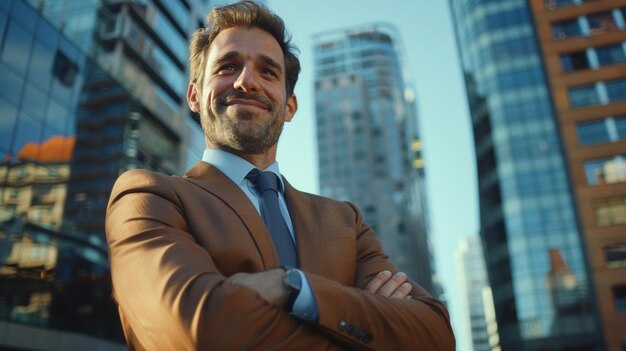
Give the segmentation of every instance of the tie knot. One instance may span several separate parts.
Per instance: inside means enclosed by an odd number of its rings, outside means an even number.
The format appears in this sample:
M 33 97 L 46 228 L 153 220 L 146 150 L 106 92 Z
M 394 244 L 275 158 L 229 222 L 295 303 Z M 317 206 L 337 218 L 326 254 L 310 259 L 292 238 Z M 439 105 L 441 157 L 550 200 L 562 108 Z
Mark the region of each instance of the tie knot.
M 278 179 L 276 175 L 272 172 L 261 171 L 255 168 L 249 172 L 246 178 L 254 184 L 257 191 L 261 194 L 267 190 L 272 190 L 278 193 Z

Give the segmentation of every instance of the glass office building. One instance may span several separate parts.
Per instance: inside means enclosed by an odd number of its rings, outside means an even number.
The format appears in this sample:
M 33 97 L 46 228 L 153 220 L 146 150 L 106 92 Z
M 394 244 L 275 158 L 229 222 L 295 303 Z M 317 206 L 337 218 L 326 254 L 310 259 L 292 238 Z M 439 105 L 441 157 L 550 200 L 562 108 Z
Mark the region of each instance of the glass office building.
M 479 184 L 481 234 L 496 315 L 502 350 L 603 350 L 602 336 L 582 232 L 577 215 L 577 207 L 560 130 L 529 3 L 524 0 L 481 1 L 476 0 L 450 0 L 465 78 L 474 134 Z
M 399 51 L 398 34 L 394 27 L 386 24 L 374 24 L 322 33 L 314 37 L 315 73 L 315 102 L 319 156 L 320 187 L 322 195 L 354 202 L 362 211 L 366 222 L 375 230 L 392 262 L 436 295 L 440 293 L 432 282 L 432 263 L 428 245 L 424 183 L 424 167 L 421 157 L 421 145 L 417 128 L 416 108 L 412 90 L 405 83 Z
M 487 311 L 493 310 L 491 295 L 480 237 L 476 236 L 472 236 L 466 238 L 461 241 L 455 254 L 457 263 L 457 271 L 459 272 L 460 292 L 462 296 L 463 306 L 466 318 L 465 330 L 461 331 L 466 334 L 457 333 L 457 339 L 464 337 L 469 337 L 472 347 L 472 351 L 500 351 L 497 329 L 493 330 L 489 330 Z M 486 299 L 484 295 L 490 296 Z
M 542 49 L 544 65 L 549 82 L 553 102 L 560 128 L 561 139 L 566 151 L 567 165 L 571 179 L 592 279 L 606 348 L 610 350 L 622 350 L 626 348 L 626 225 L 626 0 L 564 1 L 541 1 L 535 0 L 530 2 L 539 43 Z
M 145 168 L 173 174 L 183 172 L 188 164 L 201 157 L 202 146 L 198 146 L 200 126 L 184 108 L 186 49 L 186 38 L 198 21 L 191 1 L 182 0 L 110 1 L 88 1 L 4 0 L 0 3 L 0 348 L 48 350 L 125 349 L 116 306 L 111 298 L 111 286 L 104 232 L 104 215 L 111 187 L 120 173 L 131 168 Z

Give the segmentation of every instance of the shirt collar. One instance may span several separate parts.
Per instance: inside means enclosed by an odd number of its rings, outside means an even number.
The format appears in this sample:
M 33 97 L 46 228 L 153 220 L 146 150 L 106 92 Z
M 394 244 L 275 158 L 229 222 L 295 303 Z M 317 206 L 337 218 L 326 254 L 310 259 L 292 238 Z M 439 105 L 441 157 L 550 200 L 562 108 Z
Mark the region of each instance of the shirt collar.
M 215 149 L 205 149 L 202 159 L 202 161 L 209 163 L 217 168 L 236 184 L 240 185 L 244 184 L 246 175 L 253 169 L 256 168 L 253 164 L 234 154 L 223 150 Z M 279 169 L 278 163 L 274 162 L 268 167 L 261 171 L 269 171 L 277 175 L 279 181 L 281 192 L 284 193 L 284 184 Z

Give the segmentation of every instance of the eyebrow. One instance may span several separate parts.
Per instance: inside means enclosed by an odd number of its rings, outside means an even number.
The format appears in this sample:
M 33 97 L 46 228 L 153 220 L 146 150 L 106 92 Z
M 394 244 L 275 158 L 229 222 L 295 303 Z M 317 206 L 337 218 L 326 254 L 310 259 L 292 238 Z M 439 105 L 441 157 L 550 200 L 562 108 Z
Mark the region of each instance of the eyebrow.
M 213 66 L 218 66 L 222 64 L 227 61 L 237 59 L 242 55 L 236 51 L 230 51 L 221 56 L 215 60 Z M 282 73 L 282 67 L 276 60 L 269 56 L 264 54 L 259 54 L 258 57 L 263 63 L 276 69 Z
M 282 73 L 282 67 L 277 61 L 270 57 L 264 54 L 259 54 L 259 58 L 266 64 L 278 70 Z

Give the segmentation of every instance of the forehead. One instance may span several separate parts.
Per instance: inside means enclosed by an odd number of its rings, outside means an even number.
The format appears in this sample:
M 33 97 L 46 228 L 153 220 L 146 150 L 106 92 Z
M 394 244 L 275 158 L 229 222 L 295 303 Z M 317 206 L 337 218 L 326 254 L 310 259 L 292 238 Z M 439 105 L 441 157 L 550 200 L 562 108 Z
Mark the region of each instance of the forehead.
M 281 47 L 273 36 L 264 30 L 254 27 L 250 28 L 246 27 L 231 27 L 223 30 L 218 34 L 210 45 L 208 53 L 208 62 L 211 63 L 229 53 L 236 53 L 241 56 L 247 58 L 256 58 L 264 56 L 268 56 L 278 63 L 279 63 L 284 70 L 284 57 Z

